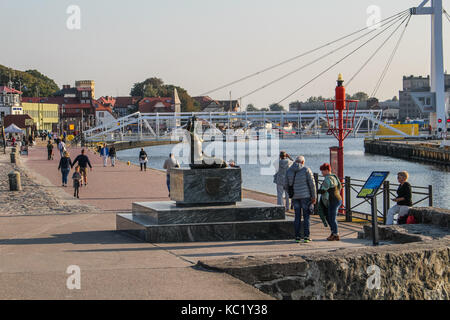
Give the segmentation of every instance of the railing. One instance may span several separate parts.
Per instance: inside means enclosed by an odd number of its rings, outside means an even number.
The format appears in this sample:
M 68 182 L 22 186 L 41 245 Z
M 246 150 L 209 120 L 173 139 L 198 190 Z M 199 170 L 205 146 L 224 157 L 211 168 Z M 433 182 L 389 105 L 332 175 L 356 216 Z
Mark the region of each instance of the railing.
M 371 204 L 368 199 L 356 198 L 356 196 L 364 185 L 365 181 L 346 176 L 343 184 L 344 192 L 343 206 L 340 210 L 340 214 L 345 214 L 345 220 L 348 222 L 352 222 L 354 218 L 362 220 L 372 221 Z M 377 215 L 379 219 L 382 219 L 383 224 L 385 224 L 388 211 L 391 205 L 390 197 L 397 197 L 396 191 L 399 184 L 390 183 L 389 181 L 385 181 L 382 186 L 378 191 L 376 195 L 378 203 L 382 203 L 377 210 Z M 413 199 L 416 194 L 420 199 L 413 202 L 413 206 L 428 200 L 428 206 L 433 206 L 433 188 L 431 184 L 426 187 L 422 186 L 411 186 Z M 323 177 L 316 173 L 313 173 L 317 188 L 324 181 Z

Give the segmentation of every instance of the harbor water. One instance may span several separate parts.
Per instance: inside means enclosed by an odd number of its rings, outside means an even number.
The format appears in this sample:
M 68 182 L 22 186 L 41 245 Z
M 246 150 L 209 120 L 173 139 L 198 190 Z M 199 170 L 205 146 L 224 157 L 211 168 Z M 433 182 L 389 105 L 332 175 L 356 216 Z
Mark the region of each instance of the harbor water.
M 319 168 L 322 163 L 329 162 L 329 147 L 338 145 L 334 138 L 327 137 L 317 139 L 287 140 L 280 139 L 272 146 L 270 140 L 265 141 L 215 142 L 205 143 L 203 147 L 206 154 L 213 154 L 228 161 L 233 160 L 242 168 L 243 187 L 249 189 L 276 195 L 276 187 L 273 181 L 274 168 L 269 161 L 276 161 L 280 150 L 284 150 L 293 158 L 302 154 L 306 160 L 306 166 L 310 167 L 313 172 L 320 173 Z M 433 206 L 443 208 L 450 208 L 450 174 L 445 167 L 397 159 L 384 156 L 365 154 L 364 149 L 363 138 L 346 138 L 344 150 L 345 175 L 355 179 L 367 180 L 372 171 L 390 171 L 388 178 L 390 183 L 397 184 L 397 172 L 407 170 L 410 176 L 409 181 L 412 186 L 433 187 Z M 163 145 L 144 148 L 149 158 L 148 166 L 157 169 L 163 169 L 163 164 L 169 153 L 173 152 L 184 166 L 188 166 L 188 146 L 181 144 L 176 145 Z M 138 157 L 140 148 L 116 152 L 118 159 L 138 164 Z M 268 146 L 268 152 L 260 152 L 254 146 L 259 143 L 264 149 L 266 141 Z M 413 195 L 413 203 L 425 197 L 420 195 Z M 428 206 L 427 199 L 416 206 Z M 426 192 L 426 190 L 416 190 L 420 192 Z M 179 151 L 184 148 L 184 153 Z

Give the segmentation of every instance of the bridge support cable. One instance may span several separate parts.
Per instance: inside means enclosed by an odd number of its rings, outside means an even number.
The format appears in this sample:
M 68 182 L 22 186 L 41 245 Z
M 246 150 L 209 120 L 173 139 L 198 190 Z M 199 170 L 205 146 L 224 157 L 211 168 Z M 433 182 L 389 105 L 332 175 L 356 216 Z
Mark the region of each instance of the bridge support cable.
M 336 62 L 330 66 L 325 69 L 310 80 L 305 83 L 301 86 L 279 101 L 278 104 L 282 103 L 284 101 L 314 81 L 333 68 L 349 57 L 351 56 L 373 40 L 386 31 L 399 21 L 395 21 L 395 22 L 391 24 L 379 32 L 369 39 L 352 51 Z
M 358 70 L 351 78 L 347 81 L 346 88 L 348 88 L 350 84 L 368 64 L 375 56 L 381 49 L 393 36 L 398 30 L 404 22 L 406 19 L 410 19 L 410 17 L 412 16 L 408 15 L 401 24 L 398 25 L 395 29 L 381 44 L 374 52 Z
M 287 73 L 276 79 L 271 81 L 260 87 L 238 98 L 238 100 L 245 98 L 259 91 L 264 89 L 273 84 L 286 78 L 291 75 L 300 71 L 329 56 L 334 53 L 338 52 L 338 51 L 347 47 L 353 43 L 367 36 L 376 31 L 376 29 L 374 29 L 352 40 L 325 54 L 308 63 L 303 65 L 296 69 Z M 386 28 L 388 28 L 403 19 L 407 14 L 407 12 L 405 15 L 398 17 L 383 24 L 379 27 L 383 27 L 388 24 L 394 21 L 391 25 Z
M 363 28 L 334 40 L 324 44 L 320 46 L 305 52 L 299 54 L 293 57 L 268 67 L 261 70 L 238 79 L 225 84 L 201 94 L 201 96 L 209 95 L 209 94 L 231 86 L 238 83 L 249 79 L 262 74 L 266 72 L 303 57 L 322 49 L 339 42 L 354 35 L 371 28 L 371 26 L 366 26 L 368 27 Z M 409 8 L 382 20 L 378 23 L 382 23 L 386 21 L 390 21 L 404 15 L 405 13 L 409 12 Z
M 402 40 L 411 18 L 411 15 L 410 15 L 403 30 L 391 55 L 374 89 L 370 97 L 374 97 L 379 89 L 384 79 L 391 64 L 400 44 Z

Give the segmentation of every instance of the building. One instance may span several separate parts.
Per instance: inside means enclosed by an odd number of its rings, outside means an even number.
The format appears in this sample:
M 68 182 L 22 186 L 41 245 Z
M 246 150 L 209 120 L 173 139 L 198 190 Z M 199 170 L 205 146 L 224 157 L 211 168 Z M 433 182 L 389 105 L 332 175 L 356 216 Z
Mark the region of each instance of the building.
M 95 99 L 95 81 L 91 80 L 79 80 L 75 82 L 75 86 L 78 90 L 83 91 L 87 91 L 91 92 L 91 96 L 90 97 L 91 99 Z
M 112 107 L 107 104 L 104 104 L 100 101 L 105 101 L 101 99 L 97 99 L 99 100 L 94 100 L 95 116 L 95 121 L 96 121 L 95 125 L 97 126 L 113 122 L 116 118 L 113 114 Z
M 138 102 L 143 98 L 141 97 L 134 96 L 134 97 L 129 96 L 125 96 L 123 97 L 117 97 L 115 98 L 115 102 L 113 108 L 113 112 L 119 117 L 123 117 L 127 115 L 138 111 L 138 107 L 137 106 Z
M 21 129 L 25 131 L 26 136 L 30 135 L 31 133 L 35 131 L 36 127 L 35 127 L 33 119 L 28 115 L 26 114 L 22 114 L 18 115 L 6 115 L 4 119 L 4 127 L 6 128 L 12 124 L 14 124 Z
M 23 112 L 20 101 L 20 97 L 23 92 L 13 89 L 11 83 L 7 86 L 0 86 L 0 121 L 2 121 L 6 115 L 12 115 L 23 114 Z
M 432 112 L 435 112 L 434 107 L 434 99 L 432 95 L 430 95 L 430 76 L 425 77 L 412 75 L 408 77 L 404 75 L 403 80 L 403 89 L 399 93 L 399 120 L 404 121 L 407 119 L 421 119 L 428 118 Z M 445 90 L 447 93 L 446 98 L 448 103 L 450 92 L 450 74 L 444 74 L 445 82 Z
M 175 107 L 173 99 L 170 97 L 160 97 L 154 98 L 143 97 L 138 103 L 138 111 L 142 113 L 160 113 L 175 112 Z
M 32 118 L 37 131 L 38 130 L 56 131 L 58 127 L 59 119 L 59 105 L 55 103 L 26 102 L 22 102 L 23 114 L 27 114 Z
M 238 100 L 215 100 L 211 98 L 208 96 L 198 96 L 192 98 L 199 103 L 202 112 L 238 112 L 240 108 L 240 105 Z

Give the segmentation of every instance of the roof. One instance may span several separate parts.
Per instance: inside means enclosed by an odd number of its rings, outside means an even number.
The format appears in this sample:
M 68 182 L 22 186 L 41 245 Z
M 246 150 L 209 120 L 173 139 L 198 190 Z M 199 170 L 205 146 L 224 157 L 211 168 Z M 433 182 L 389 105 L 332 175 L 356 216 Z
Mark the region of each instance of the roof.
M 117 108 L 122 108 L 126 107 L 130 105 L 134 105 L 143 97 L 139 97 L 133 96 L 135 97 L 130 96 L 126 96 L 124 97 L 116 97 L 115 99 L 115 103 L 114 107 Z
M 4 93 L 9 94 L 7 93 L 14 94 L 22 94 L 22 92 L 18 90 L 11 88 L 10 88 L 6 86 L 0 86 L 0 93 Z
M 6 115 L 4 118 L 4 126 L 7 127 L 11 125 L 12 124 L 14 124 L 20 128 L 26 128 L 31 126 L 25 126 L 25 120 L 28 119 L 33 119 L 27 114 L 24 114 L 20 115 Z
M 139 112 L 147 113 L 156 111 L 161 112 L 173 112 L 173 106 L 174 106 L 172 98 L 168 97 L 156 97 L 158 98 L 152 97 L 153 98 L 148 97 L 144 97 L 138 102 Z M 162 108 L 164 108 L 165 109 L 158 108 L 158 104 L 162 104 Z

